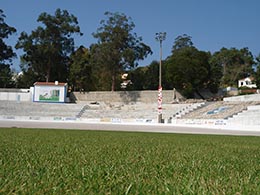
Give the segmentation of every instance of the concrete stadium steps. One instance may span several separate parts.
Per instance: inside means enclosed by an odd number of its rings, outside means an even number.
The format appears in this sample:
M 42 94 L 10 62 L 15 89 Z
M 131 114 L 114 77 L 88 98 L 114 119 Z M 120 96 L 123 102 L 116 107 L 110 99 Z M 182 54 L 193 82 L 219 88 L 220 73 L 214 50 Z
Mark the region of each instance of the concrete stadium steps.
M 50 103 L 28 102 L 4 101 L 0 101 L 0 116 L 22 116 L 45 117 L 72 117 L 80 119 L 103 118 L 109 118 L 132 119 L 145 119 L 150 120 L 157 121 L 158 114 L 157 103 L 153 103 L 133 102 L 126 104 L 122 102 L 103 102 L 83 101 L 76 104 L 68 104 Z M 173 104 L 167 103 L 169 104 L 163 104 L 163 119 L 168 120 L 169 118 L 173 118 L 178 115 L 181 116 L 193 111 L 202 105 L 204 103 L 195 103 Z
M 158 91 L 154 90 L 155 91 L 126 91 L 104 92 L 86 92 L 84 93 L 74 92 L 73 95 L 76 102 L 88 105 L 89 106 L 82 110 L 77 116 L 80 118 L 86 118 L 107 117 L 134 118 L 144 118 L 153 119 L 157 121 L 158 113 L 158 107 L 157 103 L 158 99 Z M 176 91 L 170 90 L 163 90 L 163 103 L 162 107 L 163 117 L 166 120 L 175 117 L 178 113 L 178 115 L 182 115 L 192 111 L 198 107 L 198 104 L 189 103 L 185 104 L 174 104 L 177 98 L 180 101 L 185 99 Z M 99 109 L 100 113 L 97 113 Z
M 157 122 L 158 112 L 157 103 L 131 102 L 130 103 L 102 101 L 98 102 L 87 101 L 83 101 L 76 104 L 45 103 L 31 102 L 3 101 L 0 101 L 0 116 L 10 117 L 15 116 L 22 118 L 23 117 L 38 117 L 49 118 L 62 117 L 82 120 L 95 119 L 133 119 Z M 165 123 L 169 122 L 171 118 L 174 120 L 191 119 L 225 119 L 229 124 L 240 125 L 260 125 L 260 107 L 259 102 L 224 102 L 220 101 L 218 102 L 182 103 L 177 104 L 165 103 L 162 105 L 163 109 L 162 112 Z M 207 113 L 211 112 L 211 114 Z
M 95 104 L 89 102 L 85 102 L 87 106 L 87 108 L 84 112 L 80 118 L 84 119 L 85 118 L 126 118 L 124 119 L 133 118 L 141 118 L 154 120 L 157 116 L 157 105 L 155 104 L 146 104 L 138 102 L 136 103 L 125 104 L 121 102 L 113 102 L 115 103 L 107 102 L 98 102 Z
M 207 102 L 204 107 L 201 107 L 201 108 L 187 114 L 182 117 L 184 119 L 227 119 L 232 116 L 241 112 L 247 109 L 247 106 L 255 104 L 254 102 L 228 102 L 219 101 L 215 102 Z
M 247 109 L 242 112 L 238 114 L 233 116 L 233 117 L 228 119 L 228 122 L 231 124 L 237 125 L 239 125 L 237 124 L 246 126 L 249 125 L 259 125 L 259 130 L 260 128 L 260 105 L 254 105 L 252 106 L 248 106 Z
M 157 120 L 158 114 L 157 103 L 146 103 L 138 102 L 127 104 L 120 102 L 91 102 L 85 102 L 87 106 L 85 110 L 81 113 L 80 118 L 117 118 L 127 119 L 132 118 L 134 119 L 139 118 L 154 120 Z M 178 115 L 183 115 L 187 113 L 191 112 L 204 104 L 204 102 L 200 103 L 196 103 L 192 104 L 193 103 L 179 104 L 162 104 L 162 110 L 163 118 L 166 120 L 170 118 L 173 118 Z
M 189 113 L 194 111 L 195 110 L 204 106 L 205 104 L 205 102 L 202 102 L 198 103 L 191 103 L 177 104 L 173 104 L 173 106 L 171 106 L 175 109 L 173 109 L 171 114 L 173 115 L 169 116 L 175 118 L 180 118 L 185 115 Z
M 76 115 L 81 109 L 84 105 L 78 104 L 69 104 L 49 103 L 28 102 L 4 101 L 0 101 L 0 115 L 3 116 L 41 116 L 45 117 L 46 116 L 50 117 L 54 116 L 67 117 L 75 117 Z

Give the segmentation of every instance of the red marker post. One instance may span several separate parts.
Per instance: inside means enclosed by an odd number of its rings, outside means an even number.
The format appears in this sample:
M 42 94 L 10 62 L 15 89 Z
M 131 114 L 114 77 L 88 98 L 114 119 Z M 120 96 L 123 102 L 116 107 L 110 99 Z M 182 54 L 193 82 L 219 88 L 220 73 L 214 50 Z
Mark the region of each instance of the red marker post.
M 158 91 L 158 123 L 162 123 L 162 88 L 163 87 L 159 86 Z

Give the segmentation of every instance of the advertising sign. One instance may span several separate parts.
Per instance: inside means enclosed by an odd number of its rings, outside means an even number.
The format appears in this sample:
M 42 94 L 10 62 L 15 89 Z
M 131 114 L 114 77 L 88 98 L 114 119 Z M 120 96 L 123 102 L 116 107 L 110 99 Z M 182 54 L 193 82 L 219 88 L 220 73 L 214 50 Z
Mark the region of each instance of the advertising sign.
M 34 101 L 39 102 L 65 102 L 66 94 L 66 84 L 58 84 L 60 85 L 53 83 L 39 83 L 39 82 L 35 84 L 34 91 Z
M 39 99 L 40 101 L 44 101 L 59 102 L 60 96 L 60 90 L 58 89 L 53 89 L 46 87 L 41 87 L 39 91 Z

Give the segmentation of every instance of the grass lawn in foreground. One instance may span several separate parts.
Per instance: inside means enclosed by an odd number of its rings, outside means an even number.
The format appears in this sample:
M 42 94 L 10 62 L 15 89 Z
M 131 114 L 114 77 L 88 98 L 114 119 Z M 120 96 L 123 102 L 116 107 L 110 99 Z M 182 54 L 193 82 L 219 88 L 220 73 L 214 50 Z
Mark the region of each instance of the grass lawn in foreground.
M 260 190 L 260 137 L 217 136 L 207 135 L 193 135 L 146 133 L 120 132 L 91 131 L 59 130 L 15 129 L 4 129 L 0 130 L 0 194 L 100 194 L 181 194 L 185 195 L 194 194 L 258 194 Z

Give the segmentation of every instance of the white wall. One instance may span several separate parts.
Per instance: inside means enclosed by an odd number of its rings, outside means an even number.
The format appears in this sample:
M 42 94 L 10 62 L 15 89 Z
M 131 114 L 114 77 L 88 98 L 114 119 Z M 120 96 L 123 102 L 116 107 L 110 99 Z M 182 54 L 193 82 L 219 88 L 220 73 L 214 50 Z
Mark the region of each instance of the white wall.
M 0 100 L 11 101 L 31 101 L 31 96 L 30 92 L 26 93 L 18 92 L 0 92 Z
M 260 94 L 253 94 L 249 95 L 243 95 L 239 96 L 229 97 L 222 99 L 225 101 L 260 101 Z

